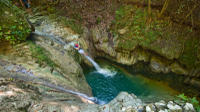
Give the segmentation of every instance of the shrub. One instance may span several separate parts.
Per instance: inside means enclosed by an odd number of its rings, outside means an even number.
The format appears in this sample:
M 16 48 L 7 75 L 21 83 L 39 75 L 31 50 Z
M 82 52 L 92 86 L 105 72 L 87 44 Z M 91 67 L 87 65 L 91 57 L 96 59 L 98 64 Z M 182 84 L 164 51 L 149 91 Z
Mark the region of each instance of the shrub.
M 179 99 L 179 100 L 183 100 L 184 102 L 188 102 L 192 104 L 193 104 L 193 105 L 195 108 L 197 112 L 200 112 L 200 106 L 199 102 L 196 98 L 196 97 L 191 98 L 184 95 L 184 93 L 181 94 L 177 96 Z

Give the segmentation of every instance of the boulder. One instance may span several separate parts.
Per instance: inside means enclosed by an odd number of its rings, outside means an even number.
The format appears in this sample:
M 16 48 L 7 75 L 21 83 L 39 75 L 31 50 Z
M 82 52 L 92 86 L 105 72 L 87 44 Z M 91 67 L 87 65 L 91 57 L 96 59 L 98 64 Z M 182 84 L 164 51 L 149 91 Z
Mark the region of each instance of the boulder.
M 166 105 L 165 101 L 161 100 L 161 101 L 155 103 L 155 107 L 159 110 L 163 110 L 166 109 L 167 106 Z
M 153 56 L 154 57 L 151 57 L 150 63 L 150 67 L 152 71 L 160 73 L 160 72 L 167 73 L 171 70 L 168 68 L 168 64 L 163 62 L 162 60 L 157 57 Z
M 190 103 L 186 103 L 184 107 L 183 106 L 184 112 L 195 112 L 195 110 L 192 104 Z
M 182 108 L 178 105 L 173 102 L 174 101 L 169 101 L 167 105 L 167 106 L 169 110 L 169 111 L 174 112 L 182 112 Z
M 156 106 L 155 108 L 154 104 L 148 104 L 146 107 L 146 112 L 156 112 Z

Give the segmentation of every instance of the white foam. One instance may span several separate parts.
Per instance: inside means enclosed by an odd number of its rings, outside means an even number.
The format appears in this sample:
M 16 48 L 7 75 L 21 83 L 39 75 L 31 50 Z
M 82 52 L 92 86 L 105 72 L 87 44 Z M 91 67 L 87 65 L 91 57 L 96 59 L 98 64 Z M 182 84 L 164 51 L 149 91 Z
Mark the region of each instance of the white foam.
M 102 68 L 96 72 L 98 72 L 98 73 L 102 74 L 106 77 L 111 77 L 115 76 L 117 72 L 116 71 L 112 71 L 108 69 L 102 69 Z
M 105 76 L 106 77 L 114 77 L 112 76 L 116 75 L 117 72 L 116 71 L 112 71 L 108 69 L 104 69 L 99 66 L 93 59 L 88 56 L 84 55 L 93 65 L 97 71 L 99 73 Z M 84 50 L 82 49 L 80 49 L 79 52 L 80 54 L 84 54 Z

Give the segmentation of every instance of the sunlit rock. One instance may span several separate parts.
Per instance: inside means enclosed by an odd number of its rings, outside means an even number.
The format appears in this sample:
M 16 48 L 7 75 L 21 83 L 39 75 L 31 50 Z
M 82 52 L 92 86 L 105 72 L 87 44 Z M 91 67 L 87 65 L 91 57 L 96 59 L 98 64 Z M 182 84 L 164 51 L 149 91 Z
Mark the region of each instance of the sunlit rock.
M 178 105 L 173 102 L 174 101 L 169 101 L 167 105 L 167 106 L 169 109 L 169 110 L 173 112 L 173 111 L 176 112 L 182 112 L 182 108 Z
M 186 103 L 184 107 L 183 108 L 185 112 L 195 112 L 195 110 L 192 104 L 190 103 Z

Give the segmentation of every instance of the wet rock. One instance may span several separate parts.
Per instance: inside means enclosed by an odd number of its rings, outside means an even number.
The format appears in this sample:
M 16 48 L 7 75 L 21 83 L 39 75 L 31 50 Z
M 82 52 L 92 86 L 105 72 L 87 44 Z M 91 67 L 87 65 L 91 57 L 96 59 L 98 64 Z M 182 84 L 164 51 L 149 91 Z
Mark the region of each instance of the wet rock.
M 188 73 L 188 71 L 183 68 L 177 63 L 176 62 L 170 65 L 170 67 L 172 72 L 179 74 L 187 75 Z
M 168 73 L 170 70 L 167 65 L 166 63 L 165 63 L 159 59 L 155 57 L 152 57 L 150 61 L 150 66 L 152 70 L 153 71 L 155 72 L 159 72 Z

